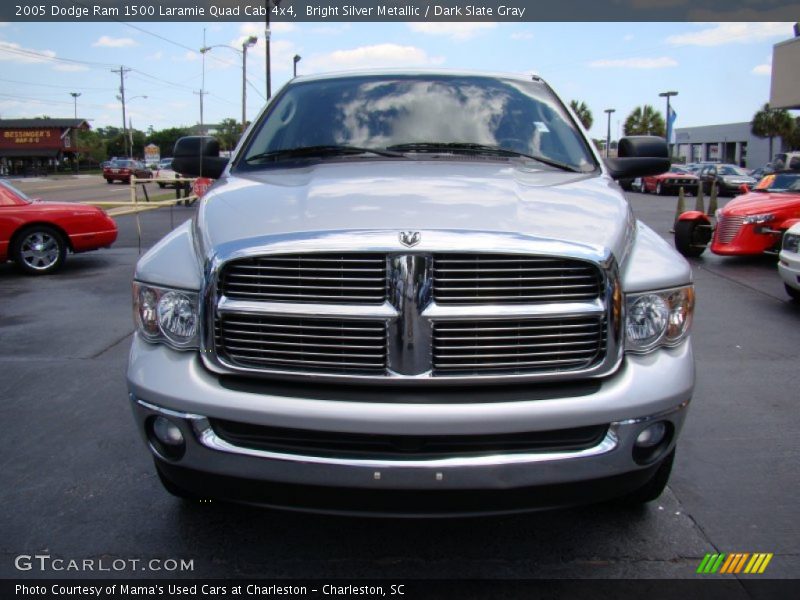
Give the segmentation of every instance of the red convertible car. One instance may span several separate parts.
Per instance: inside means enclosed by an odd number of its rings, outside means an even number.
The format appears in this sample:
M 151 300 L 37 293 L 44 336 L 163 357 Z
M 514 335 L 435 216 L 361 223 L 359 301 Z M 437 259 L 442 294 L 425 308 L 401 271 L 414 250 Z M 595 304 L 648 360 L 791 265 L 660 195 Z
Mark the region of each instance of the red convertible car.
M 647 176 L 642 179 L 642 193 L 651 192 L 657 195 L 668 194 L 677 194 L 680 187 L 684 187 L 684 191 L 688 193 L 695 193 L 698 185 L 699 177 L 687 169 L 679 166 L 673 165 L 668 172 L 653 176 Z
M 40 275 L 54 272 L 63 265 L 68 250 L 77 253 L 108 247 L 116 240 L 118 231 L 115 223 L 102 209 L 78 203 L 63 203 L 39 201 L 28 197 L 5 180 L 0 179 L 0 263 L 11 259 L 26 273 Z
M 688 211 L 680 215 L 675 226 L 675 245 L 680 253 L 688 257 L 699 257 L 710 243 L 711 252 L 720 255 L 751 255 L 780 252 L 782 236 L 794 224 L 800 222 L 800 171 L 783 171 L 765 176 L 753 189 L 727 203 L 715 216 L 716 226 L 704 212 Z

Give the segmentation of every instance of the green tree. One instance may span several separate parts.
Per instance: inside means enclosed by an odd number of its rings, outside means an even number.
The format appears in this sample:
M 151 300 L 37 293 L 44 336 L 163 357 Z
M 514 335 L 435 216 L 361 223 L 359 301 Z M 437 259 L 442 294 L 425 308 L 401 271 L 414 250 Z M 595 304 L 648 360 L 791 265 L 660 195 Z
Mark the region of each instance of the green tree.
M 174 152 L 174 146 L 178 139 L 185 136 L 191 135 L 189 127 L 174 127 L 156 131 L 148 135 L 148 143 L 153 143 L 159 146 L 161 157 L 171 157 Z
M 78 149 L 81 154 L 81 162 L 86 161 L 90 163 L 99 163 L 105 161 L 107 158 L 106 141 L 96 131 L 88 130 L 81 130 L 77 132 L 78 142 Z
M 584 101 L 579 102 L 576 100 L 571 100 L 570 106 L 581 122 L 586 130 L 590 129 L 593 123 L 593 114 Z
M 236 119 L 230 118 L 226 118 L 221 121 L 217 130 L 216 136 L 219 141 L 222 150 L 232 150 L 236 145 L 241 135 L 241 126 Z
M 795 118 L 794 126 L 792 132 L 784 141 L 790 150 L 800 150 L 800 117 Z
M 644 105 L 635 108 L 627 117 L 624 124 L 624 135 L 648 135 L 665 136 L 665 122 L 663 116 L 650 105 Z
M 769 138 L 769 156 L 771 161 L 773 157 L 773 141 L 775 137 L 781 137 L 786 142 L 787 138 L 791 138 L 793 131 L 795 127 L 795 123 L 788 111 L 784 109 L 771 109 L 768 104 L 764 104 L 763 108 L 755 114 L 751 123 L 751 131 L 753 135 L 763 138 Z

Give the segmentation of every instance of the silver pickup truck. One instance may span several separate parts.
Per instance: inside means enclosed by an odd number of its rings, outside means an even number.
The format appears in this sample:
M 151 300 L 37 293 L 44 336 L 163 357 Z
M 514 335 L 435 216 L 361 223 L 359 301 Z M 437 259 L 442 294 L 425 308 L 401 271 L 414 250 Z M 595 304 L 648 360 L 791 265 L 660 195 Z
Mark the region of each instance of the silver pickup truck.
M 694 364 L 689 333 L 695 301 L 689 266 L 664 240 L 636 219 L 615 180 L 662 172 L 670 165 L 664 140 L 652 137 L 622 138 L 617 157 L 602 160 L 575 116 L 541 78 L 467 72 L 386 70 L 295 78 L 278 93 L 249 128 L 230 159 L 220 157 L 217 141 L 206 137 L 185 137 L 176 145 L 174 165 L 181 173 L 218 179 L 199 204 L 196 215 L 159 242 L 138 263 L 132 290 L 136 328 L 126 377 L 134 416 L 166 490 L 187 499 L 215 498 L 300 510 L 407 515 L 462 514 L 527 510 L 620 498 L 639 504 L 657 498 L 666 485 L 694 384 Z

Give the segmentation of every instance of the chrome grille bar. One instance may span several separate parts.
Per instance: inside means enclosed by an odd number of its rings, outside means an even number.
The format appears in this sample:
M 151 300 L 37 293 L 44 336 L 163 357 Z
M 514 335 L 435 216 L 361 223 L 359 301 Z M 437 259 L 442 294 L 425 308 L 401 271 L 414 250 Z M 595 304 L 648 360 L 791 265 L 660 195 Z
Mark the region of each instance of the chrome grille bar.
M 584 261 L 551 257 L 535 257 L 523 255 L 491 254 L 484 253 L 468 254 L 434 254 L 434 298 L 438 304 L 500 304 L 549 302 L 562 300 L 583 301 L 596 299 L 603 294 L 602 277 L 596 266 Z
M 604 320 L 596 318 L 579 318 L 575 319 L 534 319 L 511 322 L 503 321 L 479 321 L 472 323 L 457 322 L 453 323 L 442 322 L 434 324 L 433 341 L 434 374 L 440 373 L 473 375 L 488 372 L 516 372 L 543 369 L 567 370 L 587 368 L 604 357 L 606 345 L 606 329 Z M 504 335 L 495 335 L 500 330 Z
M 233 261 L 226 265 L 221 274 L 219 288 L 223 295 L 232 299 L 263 300 L 268 301 L 382 304 L 386 299 L 386 259 L 384 254 L 374 253 L 353 254 L 282 255 L 247 258 Z
M 215 339 L 216 350 L 221 356 L 240 366 L 248 366 L 311 369 L 368 372 L 383 372 L 386 367 L 386 326 L 383 322 L 245 315 L 239 314 L 232 316 L 222 315 L 216 320 Z M 359 335 L 352 336 L 353 331 Z
M 718 222 L 716 229 L 717 241 L 724 244 L 729 243 L 735 238 L 744 222 L 744 216 L 721 216 Z

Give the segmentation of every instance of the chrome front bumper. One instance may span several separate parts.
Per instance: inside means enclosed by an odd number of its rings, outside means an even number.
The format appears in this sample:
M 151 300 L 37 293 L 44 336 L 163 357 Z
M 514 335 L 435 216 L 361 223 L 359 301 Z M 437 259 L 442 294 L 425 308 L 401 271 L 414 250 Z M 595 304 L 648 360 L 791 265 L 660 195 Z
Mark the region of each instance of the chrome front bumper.
M 628 356 L 615 376 L 604 379 L 593 393 L 572 397 L 508 401 L 498 401 L 492 390 L 477 392 L 464 403 L 431 404 L 391 402 L 392 389 L 377 389 L 375 402 L 351 401 L 342 390 L 340 399 L 290 397 L 230 389 L 203 368 L 196 354 L 176 352 L 135 339 L 128 374 L 129 392 L 136 421 L 146 442 L 146 421 L 159 413 L 178 423 L 187 441 L 186 453 L 172 465 L 198 472 L 257 481 L 314 486 L 392 490 L 497 490 L 578 482 L 617 476 L 646 468 L 633 459 L 634 440 L 650 421 L 663 420 L 672 424 L 672 439 L 658 456 L 664 456 L 672 449 L 683 424 L 694 385 L 694 368 L 690 342 L 644 356 Z M 232 445 L 219 437 L 211 426 L 209 418 L 296 429 L 403 435 L 461 435 L 539 431 L 608 424 L 607 434 L 596 446 L 576 451 L 513 453 L 487 456 L 457 456 L 420 460 L 374 460 L 279 453 Z M 166 464 L 166 460 L 150 445 L 151 451 Z

